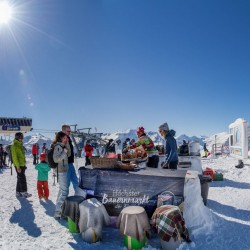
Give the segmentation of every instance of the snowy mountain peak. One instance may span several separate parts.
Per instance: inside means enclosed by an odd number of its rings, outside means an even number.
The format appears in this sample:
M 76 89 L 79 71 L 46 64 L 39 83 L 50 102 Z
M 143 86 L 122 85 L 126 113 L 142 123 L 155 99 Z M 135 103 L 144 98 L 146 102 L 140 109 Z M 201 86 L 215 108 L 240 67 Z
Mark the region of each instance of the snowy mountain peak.
M 204 144 L 204 137 L 199 137 L 201 138 L 194 136 L 192 136 L 190 137 L 184 134 L 182 135 L 181 135 L 176 138 L 177 142 L 178 145 L 182 145 L 183 144 L 183 140 L 187 141 L 185 142 L 190 142 L 194 141 L 199 142 L 199 144 L 203 146 Z
M 45 143 L 46 143 L 47 148 L 51 145 L 52 141 L 50 138 L 46 137 L 43 135 L 39 133 L 38 133 L 24 137 L 23 143 L 25 148 L 26 148 L 27 152 L 31 152 L 32 146 L 32 145 L 36 143 L 38 144 L 40 149 L 42 148 L 44 142 Z

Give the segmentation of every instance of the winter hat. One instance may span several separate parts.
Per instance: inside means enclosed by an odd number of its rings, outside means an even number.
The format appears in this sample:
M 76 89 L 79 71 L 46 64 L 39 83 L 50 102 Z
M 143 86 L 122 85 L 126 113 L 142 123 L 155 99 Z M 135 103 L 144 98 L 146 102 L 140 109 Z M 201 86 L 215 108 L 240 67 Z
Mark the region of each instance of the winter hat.
M 167 123 L 166 122 L 164 123 L 159 126 L 159 130 L 169 131 L 169 127 Z
M 136 132 L 137 134 L 141 134 L 145 133 L 145 131 L 144 127 L 138 127 Z
M 45 153 L 41 153 L 40 156 L 40 161 L 46 161 L 46 154 Z
M 23 139 L 23 133 L 19 132 L 18 131 L 15 135 L 15 139 L 20 140 L 18 139 Z

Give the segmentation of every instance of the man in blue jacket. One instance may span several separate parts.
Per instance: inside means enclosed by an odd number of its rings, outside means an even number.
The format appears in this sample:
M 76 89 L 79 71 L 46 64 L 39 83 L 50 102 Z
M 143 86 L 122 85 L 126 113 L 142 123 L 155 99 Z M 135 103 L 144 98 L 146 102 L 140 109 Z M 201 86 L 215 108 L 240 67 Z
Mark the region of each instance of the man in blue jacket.
M 164 138 L 166 143 L 165 146 L 165 151 L 166 159 L 164 163 L 162 164 L 162 168 L 175 169 L 177 169 L 178 161 L 177 144 L 175 138 L 174 139 L 175 131 L 173 130 L 169 130 L 169 127 L 167 123 L 165 122 L 159 126 L 159 132 L 163 138 Z

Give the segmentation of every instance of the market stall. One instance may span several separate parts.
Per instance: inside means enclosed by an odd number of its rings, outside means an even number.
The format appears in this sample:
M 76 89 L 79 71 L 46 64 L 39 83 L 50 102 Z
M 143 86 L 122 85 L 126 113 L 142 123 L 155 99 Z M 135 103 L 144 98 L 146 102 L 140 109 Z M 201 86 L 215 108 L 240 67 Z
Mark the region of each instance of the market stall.
M 105 207 L 110 216 L 118 216 L 122 210 L 124 208 L 128 206 L 143 206 L 150 217 L 156 209 L 157 203 L 158 195 L 165 191 L 170 191 L 177 197 L 182 198 L 184 193 L 184 187 L 186 171 L 175 171 L 163 169 L 152 169 L 148 168 L 129 171 L 118 169 L 96 169 L 81 167 L 79 170 L 79 187 L 87 192 L 88 197 L 93 197 L 100 201 Z

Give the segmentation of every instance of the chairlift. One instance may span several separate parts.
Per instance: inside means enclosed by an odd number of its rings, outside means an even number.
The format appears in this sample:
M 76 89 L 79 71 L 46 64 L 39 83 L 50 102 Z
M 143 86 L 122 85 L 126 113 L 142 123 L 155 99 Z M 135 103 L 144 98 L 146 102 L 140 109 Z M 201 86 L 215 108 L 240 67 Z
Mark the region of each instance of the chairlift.
M 75 127 L 75 130 L 71 132 L 73 142 L 75 145 L 77 149 L 77 156 L 80 157 L 81 157 L 81 153 L 85 143 L 85 141 L 90 140 L 99 144 L 99 146 L 105 146 L 107 143 L 107 141 L 103 140 L 101 137 L 102 133 L 90 133 L 91 128 L 86 128 L 78 129 L 77 130 L 76 125 L 70 125 Z M 83 130 L 87 130 L 87 132 L 83 132 Z

